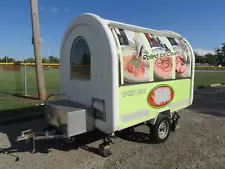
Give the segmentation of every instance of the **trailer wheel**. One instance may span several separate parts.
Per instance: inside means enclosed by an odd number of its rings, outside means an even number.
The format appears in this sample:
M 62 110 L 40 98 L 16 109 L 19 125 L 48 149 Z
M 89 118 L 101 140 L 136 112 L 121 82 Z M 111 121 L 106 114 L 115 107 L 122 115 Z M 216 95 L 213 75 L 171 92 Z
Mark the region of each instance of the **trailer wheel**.
M 166 115 L 160 114 L 157 119 L 156 123 L 150 127 L 150 139 L 155 142 L 158 143 L 159 143 L 163 142 L 167 140 L 170 134 L 171 128 L 171 122 L 170 118 Z

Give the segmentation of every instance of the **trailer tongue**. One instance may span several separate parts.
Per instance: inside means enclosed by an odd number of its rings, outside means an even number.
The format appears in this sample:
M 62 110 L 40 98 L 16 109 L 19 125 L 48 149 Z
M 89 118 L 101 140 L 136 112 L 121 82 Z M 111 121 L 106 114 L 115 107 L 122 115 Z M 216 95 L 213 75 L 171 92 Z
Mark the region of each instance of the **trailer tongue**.
M 91 109 L 86 107 L 86 106 L 80 104 L 69 100 L 63 100 L 51 101 L 47 102 L 47 99 L 44 105 L 45 110 L 44 112 L 45 118 L 49 124 L 49 126 L 45 128 L 42 132 L 36 132 L 29 130 L 23 131 L 19 137 L 18 136 L 17 141 L 23 141 L 23 140 L 27 141 L 32 140 L 33 142 L 33 153 L 35 150 L 35 141 L 38 140 L 46 140 L 59 139 L 63 139 L 67 142 L 73 141 L 74 140 L 74 136 L 88 132 L 94 130 L 94 118 L 92 115 Z

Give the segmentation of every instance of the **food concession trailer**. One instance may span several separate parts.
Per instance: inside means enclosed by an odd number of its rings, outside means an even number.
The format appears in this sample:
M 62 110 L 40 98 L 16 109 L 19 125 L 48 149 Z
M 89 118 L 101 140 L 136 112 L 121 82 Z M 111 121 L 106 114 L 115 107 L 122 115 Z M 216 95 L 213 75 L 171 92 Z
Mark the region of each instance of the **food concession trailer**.
M 193 50 L 188 41 L 182 36 L 175 32 L 163 30 L 155 30 L 104 19 L 94 14 L 84 13 L 77 17 L 68 25 L 61 43 L 60 58 L 60 84 L 61 90 L 59 94 L 61 95 L 59 100 L 51 101 L 47 99 L 44 104 L 45 110 L 44 114 L 47 121 L 50 125 L 44 132 L 23 131 L 17 140 L 32 140 L 35 148 L 35 140 L 63 138 L 68 142 L 76 140 L 75 136 L 98 129 L 105 134 L 103 141 L 99 148 L 100 152 L 105 156 L 111 154 L 108 148 L 114 133 L 140 124 L 147 124 L 150 129 L 150 138 L 158 143 L 166 141 L 170 134 L 170 130 L 175 130 L 179 117 L 178 110 L 183 109 L 191 105 L 193 100 L 194 80 L 194 70 L 195 60 Z

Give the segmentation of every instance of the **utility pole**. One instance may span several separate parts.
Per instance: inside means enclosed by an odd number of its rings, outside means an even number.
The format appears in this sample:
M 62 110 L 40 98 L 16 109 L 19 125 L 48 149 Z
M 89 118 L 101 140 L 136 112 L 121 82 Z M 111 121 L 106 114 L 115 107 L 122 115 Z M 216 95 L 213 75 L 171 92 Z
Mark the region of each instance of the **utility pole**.
M 31 13 L 32 23 L 32 43 L 34 46 L 34 50 L 36 66 L 36 72 L 38 91 L 39 99 L 43 101 L 46 97 L 46 94 L 44 76 L 43 69 L 40 46 L 40 36 L 39 25 L 38 8 L 38 4 L 37 0 L 30 0 Z

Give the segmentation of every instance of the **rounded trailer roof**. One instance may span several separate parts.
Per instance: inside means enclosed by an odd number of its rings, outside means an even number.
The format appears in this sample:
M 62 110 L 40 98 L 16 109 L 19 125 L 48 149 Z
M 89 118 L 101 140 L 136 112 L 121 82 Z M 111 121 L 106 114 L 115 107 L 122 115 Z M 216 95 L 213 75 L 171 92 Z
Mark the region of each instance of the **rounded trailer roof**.
M 171 37 L 172 38 L 183 39 L 183 36 L 182 36 L 177 33 L 171 31 L 165 30 L 156 30 L 134 25 L 124 23 L 111 20 L 105 19 L 95 14 L 91 13 L 84 13 L 74 18 L 67 28 L 68 31 L 75 25 L 83 23 L 83 24 L 87 24 L 91 26 L 98 24 L 102 25 L 103 27 L 110 26 L 115 27 L 113 28 L 118 28 L 135 31 L 138 32 L 143 32 L 156 35 L 157 36 Z M 66 34 L 67 30 L 65 33 Z

